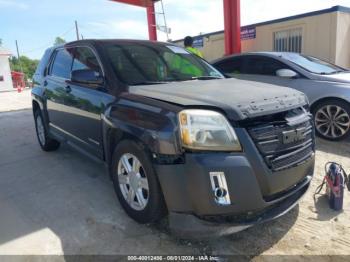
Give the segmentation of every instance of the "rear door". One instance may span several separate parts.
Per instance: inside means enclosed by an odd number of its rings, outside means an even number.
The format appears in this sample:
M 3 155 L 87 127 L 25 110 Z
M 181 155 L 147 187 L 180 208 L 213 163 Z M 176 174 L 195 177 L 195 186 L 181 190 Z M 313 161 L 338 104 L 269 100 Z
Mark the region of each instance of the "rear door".
M 73 56 L 72 49 L 63 48 L 59 48 L 54 51 L 51 60 L 51 62 L 44 80 L 43 84 L 45 88 L 45 93 L 47 100 L 47 109 L 49 120 L 50 130 L 58 134 L 64 134 L 67 130 L 70 124 L 66 122 L 67 117 L 67 108 L 65 104 L 65 101 L 70 95 L 67 89 L 67 82 L 70 78 L 71 69 L 73 61 Z
M 70 90 L 65 102 L 66 105 L 69 109 L 66 114 L 66 119 L 69 123 L 68 131 L 71 136 L 74 143 L 88 152 L 93 155 L 102 158 L 103 151 L 102 144 L 102 126 L 101 115 L 104 111 L 107 104 L 113 101 L 113 96 L 108 94 L 107 89 L 104 85 L 95 85 L 76 83 L 68 80 L 68 85 Z M 96 75 L 103 76 L 103 69 L 95 51 L 90 47 L 86 46 L 74 47 L 74 58 L 72 68 L 74 70 L 88 69 L 94 71 Z

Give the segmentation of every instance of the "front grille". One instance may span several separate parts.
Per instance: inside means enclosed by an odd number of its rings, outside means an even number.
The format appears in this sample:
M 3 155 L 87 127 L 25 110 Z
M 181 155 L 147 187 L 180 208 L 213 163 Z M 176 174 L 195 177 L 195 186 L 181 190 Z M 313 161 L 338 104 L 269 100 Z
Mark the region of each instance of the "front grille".
M 263 157 L 268 167 L 273 171 L 279 171 L 299 165 L 309 159 L 314 154 L 314 131 L 312 117 L 303 110 L 299 112 L 299 115 L 288 118 L 289 113 L 287 111 L 283 118 L 284 120 L 272 118 L 266 118 L 266 122 L 262 120 L 251 122 L 247 127 L 248 132 L 253 140 L 256 146 Z

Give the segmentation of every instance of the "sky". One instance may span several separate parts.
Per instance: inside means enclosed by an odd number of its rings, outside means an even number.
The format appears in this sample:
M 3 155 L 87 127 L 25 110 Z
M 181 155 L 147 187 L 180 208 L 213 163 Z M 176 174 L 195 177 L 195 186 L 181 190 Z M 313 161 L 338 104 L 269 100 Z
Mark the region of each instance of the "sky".
M 148 39 L 148 34 L 146 12 L 143 8 L 136 7 L 105 0 L 0 0 L 0 37 L 3 41 L 3 45 L 15 55 L 16 51 L 15 40 L 18 41 L 20 54 L 33 58 L 40 59 L 45 49 L 52 45 L 57 36 L 63 37 L 67 41 L 73 41 L 76 37 L 74 25 L 74 21 L 78 20 L 79 32 L 86 38 L 119 38 Z M 197 35 L 201 33 L 209 33 L 214 31 L 223 30 L 223 0 L 163 0 L 167 23 L 171 30 L 170 38 L 173 40 L 180 39 L 187 35 Z M 303 13 L 328 8 L 337 5 L 350 6 L 350 0 L 241 0 L 241 24 L 246 25 Z M 160 25 L 165 25 L 162 16 L 158 14 L 156 22 Z M 158 39 L 165 41 L 166 37 L 164 33 L 158 31 Z M 158 2 L 156 6 L 156 12 L 161 13 L 161 6 Z

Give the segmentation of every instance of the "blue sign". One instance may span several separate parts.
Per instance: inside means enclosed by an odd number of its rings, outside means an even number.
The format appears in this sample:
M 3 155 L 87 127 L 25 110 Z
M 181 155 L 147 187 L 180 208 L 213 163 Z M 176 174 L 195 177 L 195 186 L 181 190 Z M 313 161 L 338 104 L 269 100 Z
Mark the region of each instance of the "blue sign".
M 241 40 L 245 40 L 254 39 L 256 38 L 256 28 L 254 27 L 242 27 L 241 30 Z
M 203 37 L 197 37 L 199 38 L 194 38 L 193 43 L 193 47 L 198 48 L 199 48 L 203 47 L 204 43 Z

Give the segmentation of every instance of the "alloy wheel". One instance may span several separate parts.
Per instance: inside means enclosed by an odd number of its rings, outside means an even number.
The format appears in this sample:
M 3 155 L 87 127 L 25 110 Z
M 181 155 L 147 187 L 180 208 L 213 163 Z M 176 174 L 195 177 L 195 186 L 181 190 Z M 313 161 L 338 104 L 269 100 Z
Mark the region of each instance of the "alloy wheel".
M 129 153 L 125 153 L 127 154 L 123 154 L 119 160 L 117 169 L 119 186 L 121 190 L 123 196 L 126 201 L 131 208 L 138 211 L 145 209 L 147 205 L 149 198 L 149 191 L 148 180 L 144 169 L 141 163 L 137 157 Z
M 349 115 L 346 110 L 339 106 L 335 105 L 325 105 L 318 110 L 315 115 L 315 125 L 318 132 L 324 136 L 331 139 L 336 139 L 341 137 L 345 135 L 349 131 L 350 127 L 350 119 Z
M 46 140 L 45 135 L 45 131 L 42 119 L 40 115 L 38 115 L 36 119 L 36 124 L 37 132 L 40 144 L 43 145 L 45 145 Z

